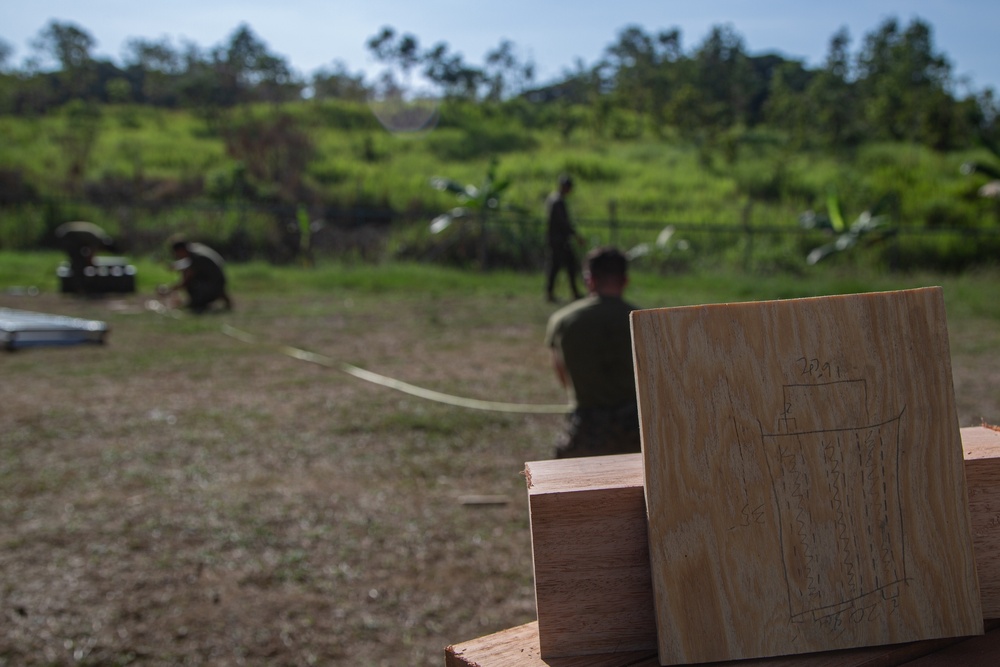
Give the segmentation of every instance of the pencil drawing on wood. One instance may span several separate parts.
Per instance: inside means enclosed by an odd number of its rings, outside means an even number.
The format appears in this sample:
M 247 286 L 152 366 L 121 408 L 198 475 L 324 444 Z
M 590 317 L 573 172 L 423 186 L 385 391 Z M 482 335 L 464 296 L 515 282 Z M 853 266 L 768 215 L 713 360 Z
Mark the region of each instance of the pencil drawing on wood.
M 660 657 L 663 664 L 728 660 L 910 641 L 980 632 L 982 617 L 972 549 L 941 290 L 931 288 L 888 293 L 639 311 L 631 315 L 642 440 L 650 556 Z
M 906 409 L 887 421 L 873 423 L 866 410 L 866 383 L 862 380 L 841 380 L 818 384 L 784 385 L 782 411 L 777 432 L 761 426 L 761 437 L 778 516 L 790 619 L 794 622 L 832 617 L 846 612 L 855 619 L 873 615 L 875 605 L 886 603 L 888 613 L 898 606 L 899 586 L 906 578 L 905 544 L 899 492 L 899 423 Z M 812 423 L 815 414 L 833 415 L 836 426 Z M 824 565 L 817 553 L 836 553 L 836 557 Z M 821 493 L 810 493 L 815 486 Z

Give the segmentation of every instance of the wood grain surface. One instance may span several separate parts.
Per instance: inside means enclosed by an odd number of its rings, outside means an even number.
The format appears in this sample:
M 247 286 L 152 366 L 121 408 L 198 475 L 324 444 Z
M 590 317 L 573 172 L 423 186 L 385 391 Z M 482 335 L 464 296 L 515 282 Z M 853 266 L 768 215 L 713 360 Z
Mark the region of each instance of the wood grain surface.
M 979 580 L 981 599 L 984 617 L 988 619 L 1000 619 L 1000 432 L 994 427 L 983 426 L 961 428 L 973 539 L 974 552 Z
M 527 462 L 526 466 L 535 564 L 536 598 L 541 654 L 545 658 L 614 652 L 619 648 L 618 635 L 629 636 L 631 649 L 656 651 L 655 621 L 643 622 L 647 635 L 637 635 L 628 616 L 616 613 L 618 590 L 613 584 L 616 577 L 643 578 L 650 583 L 639 599 L 627 594 L 637 609 L 646 609 L 645 617 L 652 620 L 654 605 L 649 568 L 642 458 L 639 453 L 619 456 Z M 985 619 L 1000 619 L 1000 431 L 983 426 L 960 429 L 964 453 L 975 556 L 981 592 L 981 604 Z M 617 548 L 619 563 L 628 565 L 622 569 L 605 567 L 592 554 L 603 553 Z M 552 494 L 562 494 L 563 513 L 534 514 L 535 508 L 557 506 Z M 586 509 L 599 496 L 604 509 L 590 523 Z M 600 636 L 590 635 L 588 628 L 601 627 Z M 573 543 L 572 548 L 561 552 L 559 546 Z M 616 527 L 610 532 L 601 527 L 610 523 Z M 646 571 L 641 576 L 635 568 Z
M 1000 663 L 1000 630 L 994 628 L 986 634 L 968 639 L 940 639 L 885 646 L 718 663 L 705 663 L 702 667 L 896 667 L 903 664 L 912 667 L 994 667 Z M 654 667 L 659 664 L 653 651 L 618 653 L 545 659 L 540 656 L 538 648 L 538 624 L 534 622 L 447 647 L 445 651 L 446 667 Z
M 658 663 L 654 650 L 639 652 L 621 652 L 609 654 L 544 659 L 540 654 L 537 622 L 527 624 L 447 647 L 445 651 L 446 667 L 656 667 Z
M 635 454 L 530 462 L 525 467 L 528 486 L 537 613 L 541 656 L 546 658 L 622 651 L 655 650 L 656 629 L 652 601 L 641 461 Z
M 939 287 L 884 293 L 636 311 L 631 316 L 642 439 L 650 557 L 660 660 L 663 665 L 740 659 L 905 642 L 981 633 L 982 619 L 958 424 L 955 410 L 944 303 Z

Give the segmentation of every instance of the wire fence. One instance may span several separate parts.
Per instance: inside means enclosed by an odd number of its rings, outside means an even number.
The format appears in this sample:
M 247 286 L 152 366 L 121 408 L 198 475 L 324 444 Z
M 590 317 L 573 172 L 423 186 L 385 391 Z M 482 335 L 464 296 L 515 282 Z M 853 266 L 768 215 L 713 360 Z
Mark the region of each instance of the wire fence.
M 99 203 L 64 199 L 39 203 L 0 206 L 0 249 L 56 248 L 53 229 L 67 220 L 87 219 L 107 228 L 132 255 L 164 253 L 166 239 L 177 233 L 214 245 L 230 261 L 261 259 L 277 263 L 290 262 L 307 252 L 312 259 L 337 258 L 370 261 L 398 258 L 472 266 L 537 269 L 545 263 L 545 223 L 541 217 L 497 212 L 484 216 L 469 216 L 436 235 L 429 226 L 436 214 L 419 211 L 400 212 L 380 207 L 311 207 L 282 204 L 265 205 L 234 202 L 158 205 L 115 202 Z M 654 264 L 657 268 L 682 270 L 696 264 L 778 269 L 800 265 L 811 250 L 834 240 L 833 234 L 796 224 L 761 224 L 745 213 L 740 220 L 707 222 L 668 221 L 578 217 L 575 223 L 587 246 L 612 245 L 622 248 L 635 260 Z M 973 228 L 892 226 L 861 240 L 851 252 L 890 267 L 956 270 L 994 262 L 1000 255 L 1000 227 L 993 223 Z

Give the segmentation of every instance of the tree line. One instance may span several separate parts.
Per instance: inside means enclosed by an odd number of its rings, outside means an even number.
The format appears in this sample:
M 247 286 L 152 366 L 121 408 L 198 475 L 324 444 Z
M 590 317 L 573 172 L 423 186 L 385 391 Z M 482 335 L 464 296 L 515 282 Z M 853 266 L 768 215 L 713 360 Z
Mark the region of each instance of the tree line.
M 975 91 L 957 79 L 946 55 L 935 47 L 932 26 L 917 17 L 905 25 L 890 17 L 862 37 L 855 51 L 846 28 L 833 33 L 824 62 L 818 68 L 777 54 L 749 54 L 741 34 L 727 24 L 714 27 L 700 44 L 685 50 L 680 29 L 651 32 L 633 24 L 621 30 L 596 64 L 577 63 L 554 81 L 539 86 L 532 61 L 521 58 L 516 45 L 506 39 L 486 53 L 481 64 L 470 63 L 443 42 L 424 47 L 417 36 L 386 27 L 366 40 L 367 49 L 384 68 L 370 80 L 336 61 L 304 78 L 244 23 L 219 45 L 208 49 L 189 43 L 176 48 L 168 39 L 129 39 L 120 64 L 94 55 L 95 40 L 82 26 L 52 20 L 33 41 L 34 55 L 17 68 L 10 63 L 12 48 L 0 39 L 0 113 L 42 114 L 75 100 L 209 110 L 259 102 L 282 103 L 312 98 L 362 101 L 373 94 L 400 94 L 419 87 L 446 99 L 466 102 L 579 107 L 578 114 L 561 114 L 558 121 L 566 131 L 585 123 L 597 134 L 625 137 L 674 130 L 699 141 L 718 142 L 730 128 L 777 127 L 801 144 L 841 147 L 882 140 L 915 141 L 943 150 L 996 142 L 998 105 L 992 89 Z M 42 69 L 43 59 L 56 64 L 54 68 Z

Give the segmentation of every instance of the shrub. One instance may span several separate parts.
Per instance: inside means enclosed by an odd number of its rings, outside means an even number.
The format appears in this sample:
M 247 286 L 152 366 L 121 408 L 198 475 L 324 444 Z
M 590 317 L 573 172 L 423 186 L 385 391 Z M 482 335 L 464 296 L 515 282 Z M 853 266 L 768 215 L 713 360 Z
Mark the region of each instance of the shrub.
M 428 148 L 440 159 L 464 161 L 508 152 L 533 150 L 538 142 L 529 134 L 521 129 L 506 127 L 483 126 L 474 131 L 470 130 L 439 130 L 430 135 L 427 141 Z

